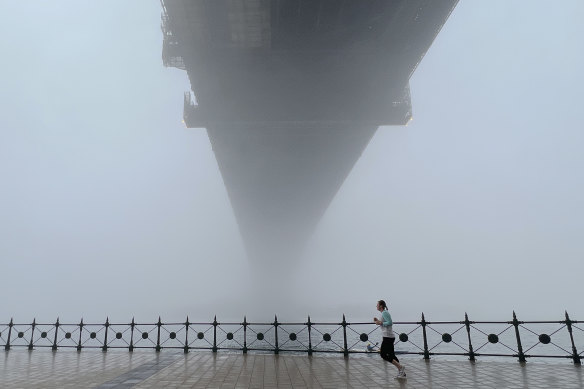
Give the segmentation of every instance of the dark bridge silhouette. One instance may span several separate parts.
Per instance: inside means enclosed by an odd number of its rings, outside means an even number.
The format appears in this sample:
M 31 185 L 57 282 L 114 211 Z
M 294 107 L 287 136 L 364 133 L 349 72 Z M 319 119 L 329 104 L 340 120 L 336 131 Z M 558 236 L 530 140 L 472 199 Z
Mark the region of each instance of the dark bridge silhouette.
M 206 128 L 248 253 L 252 261 L 264 264 L 285 254 L 291 259 L 303 245 L 380 125 L 406 125 L 413 115 L 408 80 L 459 0 L 190 0 L 162 0 L 163 64 L 188 71 L 192 91 L 185 93 L 184 120 L 187 127 Z

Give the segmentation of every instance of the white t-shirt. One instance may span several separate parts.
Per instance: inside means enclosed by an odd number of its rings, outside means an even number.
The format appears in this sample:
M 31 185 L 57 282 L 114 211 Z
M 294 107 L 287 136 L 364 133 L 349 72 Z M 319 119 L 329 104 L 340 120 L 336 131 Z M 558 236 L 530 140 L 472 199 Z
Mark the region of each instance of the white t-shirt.
M 392 321 L 391 316 L 387 310 L 384 310 L 381 314 L 379 319 L 382 323 L 381 326 L 382 336 L 385 337 L 391 338 L 395 338 L 395 334 L 393 333 L 392 326 Z

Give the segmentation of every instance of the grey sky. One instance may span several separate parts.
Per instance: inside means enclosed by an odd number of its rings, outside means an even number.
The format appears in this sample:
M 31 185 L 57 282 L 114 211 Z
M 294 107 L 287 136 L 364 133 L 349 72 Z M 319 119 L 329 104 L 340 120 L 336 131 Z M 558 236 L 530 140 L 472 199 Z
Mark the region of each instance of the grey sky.
M 584 219 L 584 139 L 582 120 L 584 77 L 581 71 L 584 3 L 579 0 L 558 2 L 493 0 L 483 1 L 461 0 L 410 81 L 414 119 L 407 127 L 380 128 L 327 211 L 293 280 L 284 281 L 280 307 L 269 307 L 270 314 L 327 316 L 344 313 L 355 318 L 370 318 L 377 298 L 389 299 L 396 319 L 416 320 L 422 310 L 435 319 L 454 319 L 465 313 L 478 318 L 506 319 L 514 308 L 522 318 L 560 319 L 564 309 L 580 319 L 584 317 L 581 295 Z M 0 1 L 0 11 L 5 17 L 0 27 L 0 279 L 0 320 L 65 317 L 114 318 L 194 317 L 206 320 L 212 312 L 227 317 L 262 311 L 249 291 L 250 275 L 239 232 L 207 135 L 203 130 L 187 130 L 182 123 L 182 92 L 189 88 L 185 72 L 162 67 L 159 1 Z M 382 273 L 389 273 L 389 283 L 382 284 Z

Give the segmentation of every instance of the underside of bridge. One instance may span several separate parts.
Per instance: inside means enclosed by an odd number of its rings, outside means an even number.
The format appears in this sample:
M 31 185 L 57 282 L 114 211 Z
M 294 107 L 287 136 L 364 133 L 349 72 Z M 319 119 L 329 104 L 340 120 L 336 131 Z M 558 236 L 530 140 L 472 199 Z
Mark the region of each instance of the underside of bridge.
M 412 116 L 408 80 L 459 0 L 162 0 L 163 64 L 187 71 L 192 90 L 185 94 L 184 120 L 187 127 L 206 128 L 250 259 L 259 265 L 288 262 L 296 257 L 377 129 L 380 125 L 406 125 Z

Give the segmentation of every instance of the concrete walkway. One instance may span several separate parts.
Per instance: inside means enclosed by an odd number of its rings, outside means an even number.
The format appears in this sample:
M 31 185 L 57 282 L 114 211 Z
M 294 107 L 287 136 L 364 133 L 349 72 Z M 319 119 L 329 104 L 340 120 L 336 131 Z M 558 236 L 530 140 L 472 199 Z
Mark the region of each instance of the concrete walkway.
M 408 380 L 395 380 L 396 369 L 375 355 L 355 356 L 345 359 L 340 355 L 318 355 L 310 357 L 304 355 L 240 354 L 201 352 L 182 353 L 143 351 L 131 353 L 124 351 L 111 351 L 104 353 L 97 351 L 64 351 L 52 352 L 48 350 L 12 350 L 8 352 L 0 352 L 0 388 L 288 388 L 509 388 L 584 388 L 582 368 L 571 364 L 569 360 L 552 363 L 533 362 L 523 365 L 514 361 L 502 362 L 478 362 L 433 360 L 426 362 L 418 357 L 402 358 L 408 375 Z

